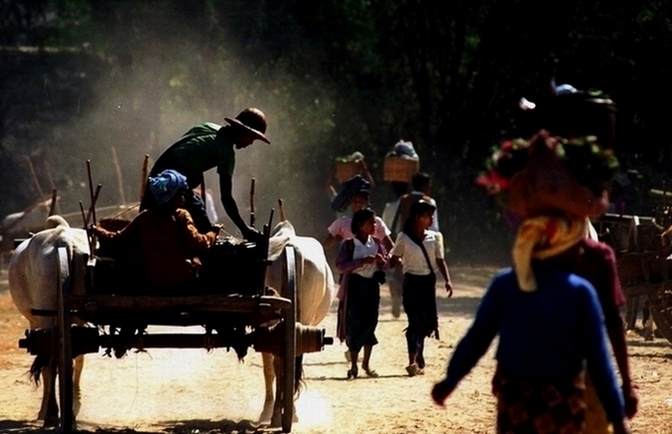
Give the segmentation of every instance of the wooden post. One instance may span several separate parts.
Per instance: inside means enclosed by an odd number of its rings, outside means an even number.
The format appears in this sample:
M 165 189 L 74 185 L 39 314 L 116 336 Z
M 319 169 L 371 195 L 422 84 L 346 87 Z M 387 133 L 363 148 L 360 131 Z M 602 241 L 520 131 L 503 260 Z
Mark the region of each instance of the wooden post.
M 148 176 L 148 172 L 149 156 L 147 153 L 144 157 L 142 168 L 141 178 L 140 193 L 140 202 L 142 202 L 146 187 Z
M 87 166 L 87 172 L 88 182 L 90 197 L 90 201 L 91 205 L 90 210 L 93 217 L 93 223 L 95 224 L 96 220 L 95 211 L 95 197 L 92 177 L 91 164 L 91 160 L 88 158 L 86 162 Z M 87 222 L 88 224 L 88 217 Z
M 82 201 L 79 201 L 79 204 L 81 215 L 83 222 L 83 226 L 87 233 L 87 239 L 89 247 L 90 257 L 93 257 L 93 245 L 87 217 L 85 213 Z
M 115 147 L 112 147 L 113 163 L 114 163 L 117 176 L 118 186 L 120 197 L 121 204 L 125 204 L 126 202 L 124 191 L 124 189 L 122 173 L 118 157 L 116 151 Z
M 95 206 L 97 202 L 102 185 L 98 184 L 91 204 L 86 217 L 86 222 L 92 222 L 93 225 L 97 224 L 97 222 L 95 210 Z
M 250 225 L 253 226 L 255 225 L 255 210 L 254 203 L 255 187 L 256 179 L 252 177 L 251 181 L 250 196 Z

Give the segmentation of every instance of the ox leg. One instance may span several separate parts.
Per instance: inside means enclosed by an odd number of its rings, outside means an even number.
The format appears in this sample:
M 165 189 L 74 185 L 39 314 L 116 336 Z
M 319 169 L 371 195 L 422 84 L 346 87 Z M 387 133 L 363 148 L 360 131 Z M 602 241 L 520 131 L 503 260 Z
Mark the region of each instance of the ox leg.
M 276 390 L 271 421 L 271 427 L 280 427 L 282 424 L 282 418 L 284 397 L 284 393 L 292 393 L 284 390 L 284 381 L 283 358 L 279 357 L 273 357 L 273 363 L 271 365 L 275 372 L 276 382 Z
M 76 417 L 78 415 L 81 408 L 81 395 L 80 382 L 83 369 L 84 365 L 84 355 L 79 355 L 74 358 L 74 365 L 73 388 L 73 413 Z
M 263 369 L 265 388 L 265 398 L 262 412 L 259 418 L 260 423 L 270 422 L 273 414 L 274 404 L 274 382 L 275 378 L 274 361 L 274 356 L 269 353 L 262 353 Z
M 642 310 L 642 322 L 644 329 L 644 337 L 645 341 L 654 341 L 653 324 L 653 319 L 650 313 L 648 300 L 644 302 Z
M 45 427 L 59 426 L 59 416 L 58 405 L 56 399 L 56 390 L 55 383 L 57 370 L 56 365 L 56 360 L 52 359 L 47 367 L 46 366 L 42 373 L 43 381 L 43 395 L 42 406 L 38 415 L 38 420 L 43 420 Z

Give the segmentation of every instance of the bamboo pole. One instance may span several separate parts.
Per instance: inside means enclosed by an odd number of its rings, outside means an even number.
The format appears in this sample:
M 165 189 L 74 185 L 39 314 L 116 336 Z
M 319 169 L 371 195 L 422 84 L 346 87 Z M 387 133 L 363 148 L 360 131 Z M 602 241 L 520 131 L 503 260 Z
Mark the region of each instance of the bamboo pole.
M 136 204 L 129 206 L 121 211 L 112 216 L 112 219 L 114 219 L 118 218 L 134 209 L 139 207 L 140 203 L 136 203 Z
M 89 247 L 89 251 L 92 258 L 94 253 L 93 248 L 93 243 L 92 236 L 85 213 L 82 201 L 79 201 L 79 205 L 85 231 L 87 232 L 87 240 Z
M 125 195 L 124 193 L 123 178 L 121 169 L 117 153 L 115 147 L 112 147 L 113 162 L 115 167 L 117 177 L 119 194 L 121 203 L 124 204 L 126 203 Z
M 37 192 L 40 197 L 44 197 L 46 195 L 45 194 L 40 185 L 32 160 L 30 156 L 26 156 L 25 158 L 26 160 L 33 180 L 34 186 Z
M 45 170 L 49 183 L 50 186 L 52 190 L 56 189 L 56 187 L 50 166 L 46 160 L 45 160 L 44 164 Z
M 91 160 L 88 158 L 86 162 L 87 166 L 87 173 L 91 207 L 90 208 L 93 219 L 93 224 L 97 223 L 96 222 L 95 207 L 95 197 L 92 177 Z M 87 222 L 88 224 L 88 217 Z
M 255 188 L 256 179 L 252 177 L 251 181 L 250 194 L 250 225 L 253 226 L 255 225 L 255 208 L 254 204 Z
M 102 185 L 98 184 L 96 188 L 92 202 L 88 211 L 86 220 L 88 224 L 88 222 L 92 222 L 92 224 L 96 225 L 97 223 L 95 208 L 95 206 L 97 202 Z
M 146 188 L 147 181 L 148 177 L 148 173 L 149 169 L 148 170 L 149 160 L 149 156 L 147 153 L 144 157 L 142 168 L 141 176 L 140 195 L 140 203 L 142 203 L 143 198 Z

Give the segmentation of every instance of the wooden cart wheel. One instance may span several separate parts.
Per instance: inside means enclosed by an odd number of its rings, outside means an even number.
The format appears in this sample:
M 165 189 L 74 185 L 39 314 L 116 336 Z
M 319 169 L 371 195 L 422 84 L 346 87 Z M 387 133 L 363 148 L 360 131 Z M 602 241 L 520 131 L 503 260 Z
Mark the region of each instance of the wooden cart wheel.
M 297 305 L 296 294 L 295 253 L 293 245 L 285 247 L 285 260 L 284 275 L 282 293 L 285 297 L 291 300 L 291 305 L 285 312 L 284 316 L 285 328 L 285 345 L 283 359 L 284 384 L 283 399 L 282 429 L 284 433 L 290 433 L 292 425 L 294 412 L 294 386 L 296 355 L 296 317 Z
M 59 343 L 58 349 L 59 367 L 60 424 L 64 433 L 71 433 L 75 423 L 73 411 L 73 393 L 72 340 L 71 328 L 72 322 L 70 311 L 65 302 L 65 295 L 70 293 L 72 284 L 70 277 L 70 266 L 67 249 L 61 246 L 58 250 L 58 276 L 59 286 L 57 296 L 57 331 Z
M 657 329 L 663 336 L 667 340 L 672 343 L 672 287 L 663 283 L 656 292 L 647 295 L 650 312 Z

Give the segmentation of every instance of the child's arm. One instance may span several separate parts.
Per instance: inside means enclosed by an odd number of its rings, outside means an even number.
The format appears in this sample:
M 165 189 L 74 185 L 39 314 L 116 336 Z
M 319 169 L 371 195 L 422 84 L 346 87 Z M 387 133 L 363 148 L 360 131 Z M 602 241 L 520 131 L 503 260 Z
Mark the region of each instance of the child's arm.
M 451 297 L 453 293 L 452 281 L 451 280 L 446 262 L 443 258 L 437 258 L 436 261 L 437 266 L 443 277 L 444 277 L 446 290 L 448 293 L 448 297 Z
M 347 240 L 341 244 L 338 253 L 335 264 L 337 268 L 340 273 L 347 273 L 361 267 L 365 263 L 371 263 L 374 257 L 362 258 L 352 259 L 350 258 L 352 250 L 354 250 L 353 240 Z
M 444 258 L 444 248 L 443 237 L 441 233 L 437 231 L 436 235 L 435 256 L 435 261 L 437 266 L 445 281 L 445 287 L 449 297 L 451 297 L 453 290 L 452 283 L 446 262 Z

